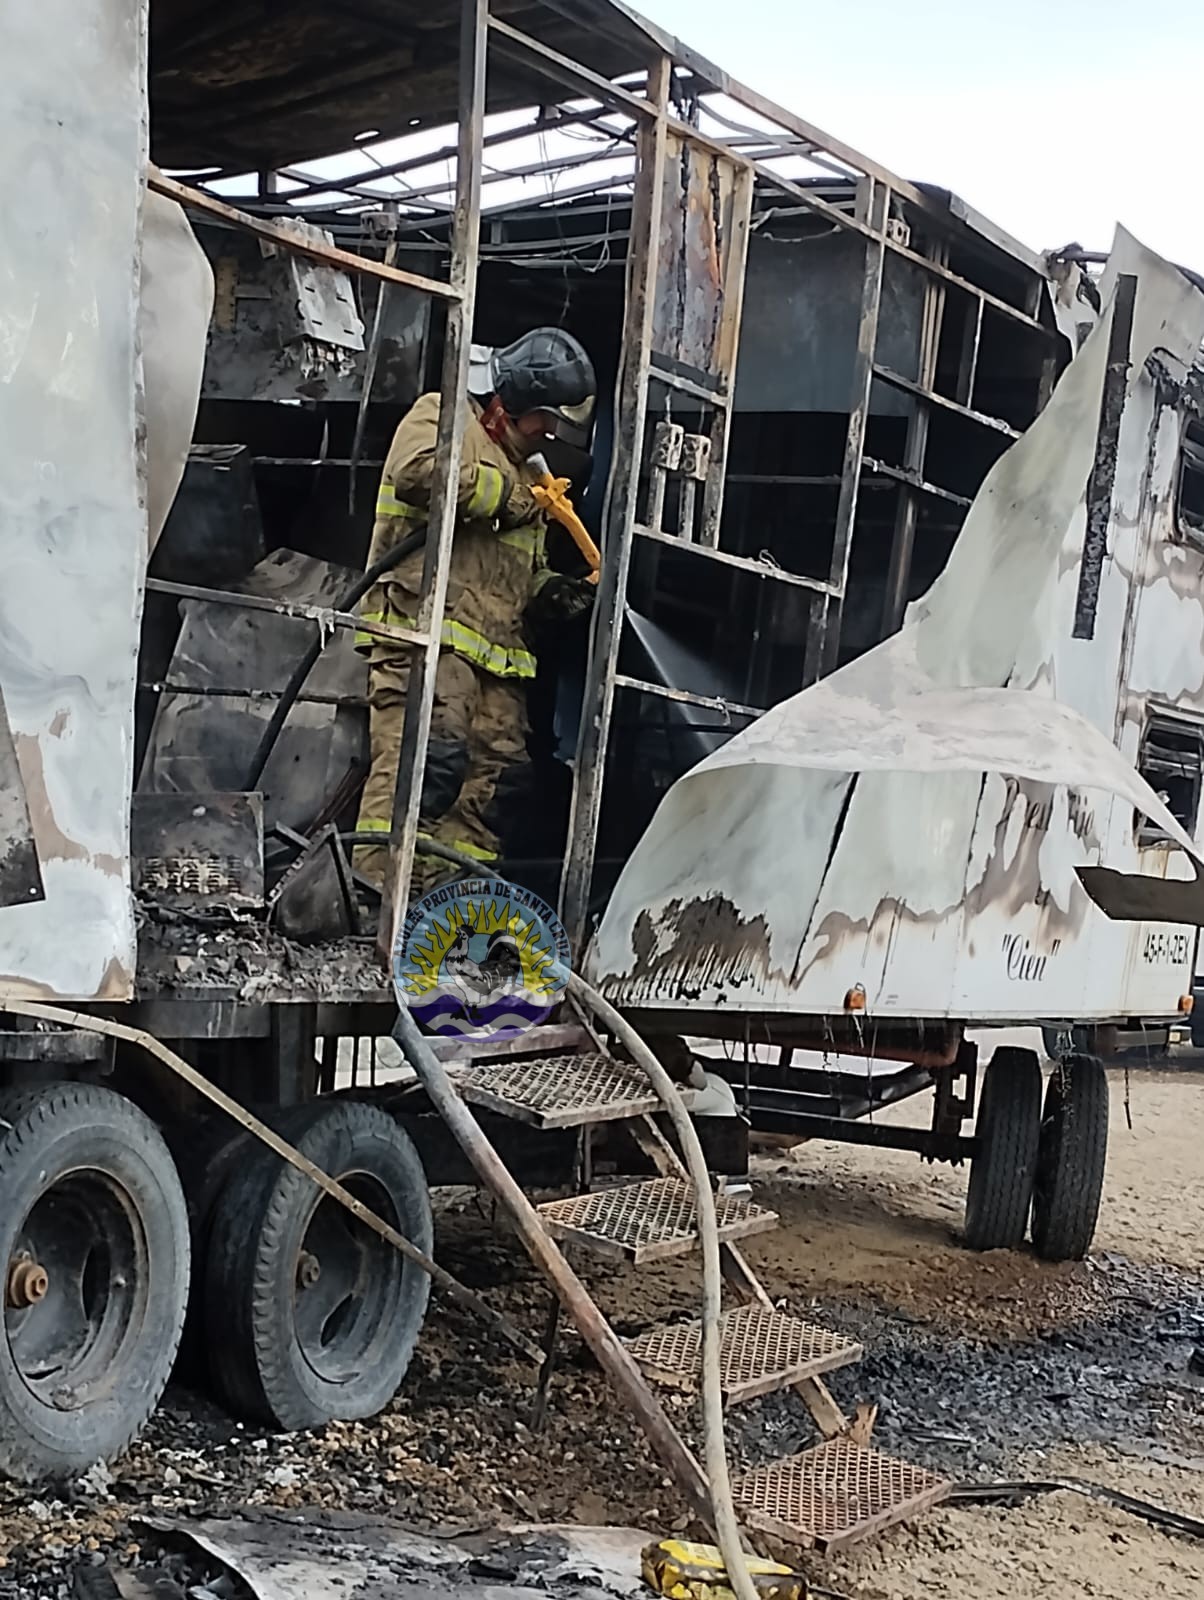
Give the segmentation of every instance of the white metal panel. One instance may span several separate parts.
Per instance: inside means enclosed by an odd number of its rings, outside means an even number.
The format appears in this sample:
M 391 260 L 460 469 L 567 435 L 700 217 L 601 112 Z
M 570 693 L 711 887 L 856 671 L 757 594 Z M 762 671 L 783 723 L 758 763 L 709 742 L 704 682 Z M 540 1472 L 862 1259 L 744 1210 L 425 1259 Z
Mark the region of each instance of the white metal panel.
M 1174 458 L 1166 453 L 1160 399 L 1144 365 L 1151 354 L 1190 367 L 1204 337 L 1204 297 L 1178 272 L 1121 232 L 1103 284 L 1106 312 L 1067 369 L 1045 411 L 992 469 L 975 500 L 945 570 L 892 639 L 760 719 L 675 785 L 618 882 L 590 957 L 611 995 L 640 1005 L 699 1003 L 808 1014 L 840 1011 L 851 983 L 862 982 L 878 1015 L 1018 1019 L 1172 1012 L 1185 986 L 1180 962 L 1141 962 L 1134 953 L 1169 947 L 1146 925 L 1109 922 L 1087 897 L 1075 868 L 1100 864 L 1132 874 L 1150 866 L 1133 833 L 1134 809 L 1151 817 L 1187 850 L 1193 846 L 1132 766 L 1146 707 L 1125 681 L 1131 662 L 1154 657 L 1142 606 L 1146 567 L 1164 544 Z M 1123 272 L 1138 278 L 1126 403 L 1119 442 L 1112 519 L 1094 639 L 1074 640 L 1072 628 L 1116 279 Z M 846 813 L 833 819 L 826 801 L 836 775 L 861 774 Z M 733 992 L 724 975 L 735 966 L 762 970 L 764 982 Z M 1162 625 L 1195 640 L 1200 620 L 1175 614 Z M 1168 653 L 1188 666 L 1191 642 Z M 1172 869 L 1180 877 L 1190 870 L 1181 852 Z M 820 822 L 798 835 L 800 817 Z
M 45 901 L 0 910 L 0 995 L 118 999 L 131 992 L 135 943 L 127 861 L 135 662 L 147 535 L 141 476 L 137 336 L 139 224 L 146 151 L 144 0 L 39 0 L 5 7 L 4 89 L 0 97 L 0 398 L 0 672 L 45 885 Z
M 162 531 L 183 475 L 193 434 L 203 374 L 214 295 L 214 274 L 181 206 L 149 190 L 144 196 L 139 321 L 146 417 L 146 464 L 149 549 L 153 549 Z

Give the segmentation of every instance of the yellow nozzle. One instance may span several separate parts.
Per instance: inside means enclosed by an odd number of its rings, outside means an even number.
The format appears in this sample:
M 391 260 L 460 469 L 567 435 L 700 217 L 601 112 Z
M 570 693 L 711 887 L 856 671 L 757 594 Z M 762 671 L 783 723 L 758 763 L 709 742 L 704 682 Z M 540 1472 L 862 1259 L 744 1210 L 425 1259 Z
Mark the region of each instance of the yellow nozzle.
M 540 475 L 538 481 L 532 485 L 532 494 L 541 508 L 568 531 L 590 567 L 589 582 L 597 584 L 601 561 L 600 552 L 572 505 L 567 494 L 570 479 L 554 478 L 541 456 L 534 456 L 529 463 Z

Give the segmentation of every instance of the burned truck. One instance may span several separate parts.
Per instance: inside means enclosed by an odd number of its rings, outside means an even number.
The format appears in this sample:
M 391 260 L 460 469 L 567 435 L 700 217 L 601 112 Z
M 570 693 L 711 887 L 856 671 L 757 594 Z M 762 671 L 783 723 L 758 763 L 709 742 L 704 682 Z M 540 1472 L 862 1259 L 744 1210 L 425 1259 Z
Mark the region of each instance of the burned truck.
M 593 620 L 543 653 L 530 698 L 536 801 L 497 873 L 557 905 L 579 965 L 670 1060 L 723 1040 L 741 1133 L 751 1127 L 892 1141 L 971 1165 L 970 1236 L 978 1246 L 1018 1244 L 1029 1222 L 1046 1255 L 1082 1254 L 1094 1226 L 1106 1131 L 1099 1065 L 1087 1051 L 1058 1065 L 1043 1101 L 1037 1057 L 1002 1047 L 988 1067 L 973 1137 L 975 1058 L 966 1027 L 1178 1018 L 1192 987 L 1203 704 L 1198 356 L 1204 297 L 1188 277 L 1122 235 L 1102 276 L 1073 255 L 1038 258 L 949 193 L 906 181 L 757 94 L 611 0 L 411 7 L 406 0 L 304 1 L 282 20 L 252 4 L 86 0 L 95 28 L 43 5 L 20 17 L 0 158 L 8 199 L 0 281 L 0 521 L 9 562 L 0 595 L 0 1269 L 0 1469 L 23 1478 L 66 1473 L 120 1450 L 151 1414 L 180 1354 L 232 1411 L 287 1429 L 376 1413 L 402 1383 L 435 1278 L 429 1187 L 472 1177 L 463 1150 L 387 1047 L 399 1009 L 387 962 L 407 900 L 439 651 L 469 350 L 551 323 L 580 337 L 602 381 L 592 447 L 553 462 L 603 554 Z M 589 1188 L 599 1124 L 636 1123 L 656 1107 L 598 1032 L 567 1013 L 501 1051 L 440 1048 L 487 1138 L 528 1188 Z M 401 631 L 357 614 L 382 459 L 400 415 L 433 388 L 443 401 L 419 615 Z M 660 1176 L 543 1205 L 537 1230 L 639 1260 L 694 1243 L 680 1175 L 651 1135 L 612 1159 L 611 1173 Z M 356 878 L 355 815 L 367 764 L 366 674 L 351 637 L 365 627 L 411 648 L 413 663 L 384 894 Z M 858 1451 L 818 1374 L 856 1356 L 834 1336 L 771 1378 L 798 1384 L 826 1440 Z M 865 1119 L 877 1105 L 924 1088 L 935 1096 L 932 1129 L 888 1131 Z M 736 1195 L 720 1196 L 726 1243 L 770 1217 Z M 794 1061 L 798 1049 L 874 1060 L 863 1077 Z M 743 1265 L 735 1267 L 756 1318 L 779 1316 Z M 578 572 L 578 549 L 550 529 L 549 560 Z M 895 1510 L 938 1498 L 941 1486 L 916 1480 Z M 641 1417 L 662 1446 L 668 1425 L 645 1397 Z

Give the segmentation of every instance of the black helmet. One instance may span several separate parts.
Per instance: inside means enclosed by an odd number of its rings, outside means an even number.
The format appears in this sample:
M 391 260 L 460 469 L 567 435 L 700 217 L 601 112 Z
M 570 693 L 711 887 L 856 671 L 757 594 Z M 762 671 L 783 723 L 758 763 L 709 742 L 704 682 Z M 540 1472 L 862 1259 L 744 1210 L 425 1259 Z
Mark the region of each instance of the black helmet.
M 586 443 L 596 394 L 596 380 L 592 362 L 581 343 L 568 332 L 550 326 L 531 330 L 502 350 L 473 346 L 469 389 L 477 395 L 495 394 L 513 417 L 540 410 L 568 425 L 556 433 L 582 446 Z

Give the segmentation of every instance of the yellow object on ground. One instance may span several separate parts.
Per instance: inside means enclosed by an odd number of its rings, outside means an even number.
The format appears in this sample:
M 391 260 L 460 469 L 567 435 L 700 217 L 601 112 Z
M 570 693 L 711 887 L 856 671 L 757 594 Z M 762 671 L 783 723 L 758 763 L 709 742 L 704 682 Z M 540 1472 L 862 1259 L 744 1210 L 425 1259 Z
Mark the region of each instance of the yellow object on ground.
M 734 1600 L 723 1558 L 717 1547 L 669 1539 L 646 1547 L 642 1553 L 643 1578 L 653 1590 L 671 1600 Z M 746 1568 L 758 1593 L 765 1600 L 805 1600 L 808 1591 L 805 1577 L 785 1565 L 747 1555 Z

